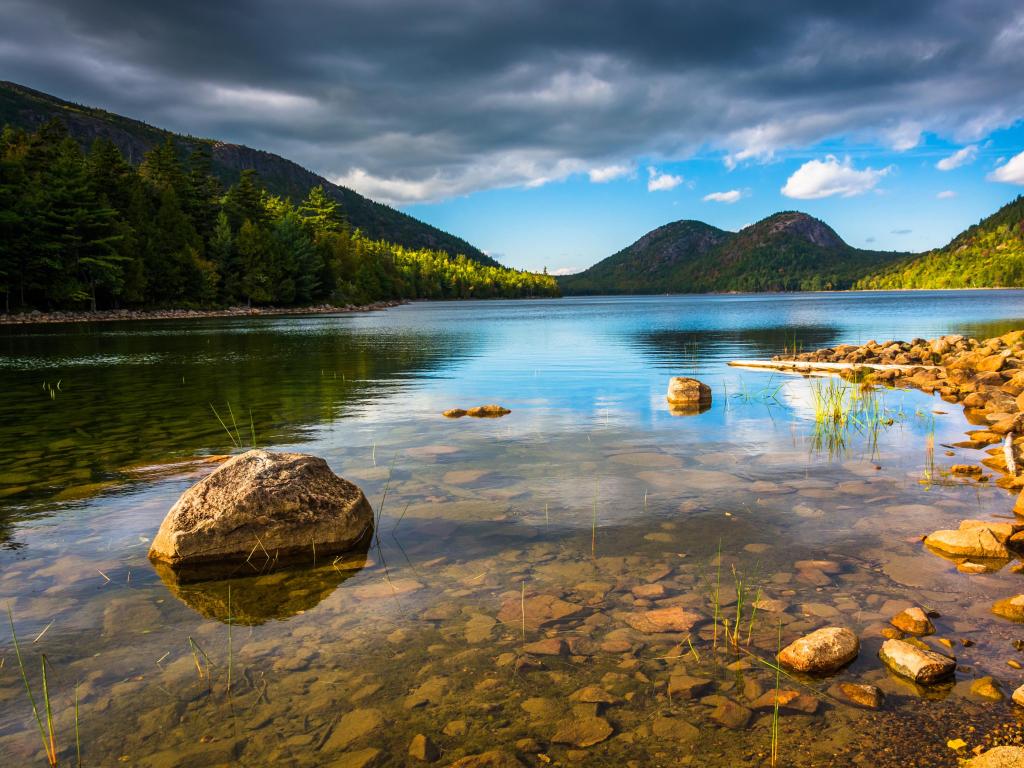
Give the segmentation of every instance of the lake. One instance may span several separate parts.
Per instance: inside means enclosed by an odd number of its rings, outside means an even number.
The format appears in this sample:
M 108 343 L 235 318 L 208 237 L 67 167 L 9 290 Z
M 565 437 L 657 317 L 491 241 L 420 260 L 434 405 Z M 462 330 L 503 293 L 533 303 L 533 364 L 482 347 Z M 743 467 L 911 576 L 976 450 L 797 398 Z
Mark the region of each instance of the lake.
M 464 755 L 501 747 L 530 765 L 766 765 L 774 740 L 781 765 L 956 766 L 948 740 L 980 732 L 1020 739 L 1020 721 L 1008 701 L 993 702 L 972 691 L 972 681 L 992 675 L 1007 695 L 1024 680 L 1018 628 L 990 614 L 991 601 L 1021 591 L 1011 569 L 971 576 L 921 547 L 920 536 L 968 517 L 1011 517 L 1012 495 L 995 486 L 950 478 L 948 466 L 984 458 L 983 452 L 947 448 L 971 428 L 959 407 L 916 391 L 876 390 L 869 395 L 885 421 L 823 432 L 813 416 L 817 380 L 735 368 L 726 362 L 849 343 L 961 333 L 982 339 L 1024 327 L 1024 291 L 632 297 L 415 304 L 364 314 L 0 327 L 0 605 L 9 606 L 33 692 L 42 708 L 41 657 L 45 655 L 57 751 L 74 765 L 76 697 L 83 765 L 406 766 L 413 735 L 429 736 L 445 765 Z M 146 558 L 149 542 L 175 499 L 228 454 L 254 446 L 322 455 L 336 472 L 362 487 L 381 520 L 369 553 L 232 579 L 183 585 Z M 925 606 L 960 664 L 955 683 L 924 690 L 888 674 L 876 656 L 889 618 L 911 603 Z M 863 644 L 857 661 L 830 678 L 782 678 L 779 686 L 801 692 L 800 708 L 782 708 L 773 740 L 774 655 L 780 644 L 831 623 L 856 629 Z M 10 765 L 45 764 L 41 740 L 8 631 L 0 647 L 0 753 Z M 682 606 L 711 618 L 690 636 L 638 631 L 629 617 L 655 606 Z M 675 415 L 664 399 L 672 375 L 696 376 L 713 388 L 713 406 L 701 414 Z M 873 683 L 887 694 L 881 711 L 854 708 L 833 694 L 835 682 Z M 502 419 L 444 419 L 442 410 L 497 402 L 513 411 Z

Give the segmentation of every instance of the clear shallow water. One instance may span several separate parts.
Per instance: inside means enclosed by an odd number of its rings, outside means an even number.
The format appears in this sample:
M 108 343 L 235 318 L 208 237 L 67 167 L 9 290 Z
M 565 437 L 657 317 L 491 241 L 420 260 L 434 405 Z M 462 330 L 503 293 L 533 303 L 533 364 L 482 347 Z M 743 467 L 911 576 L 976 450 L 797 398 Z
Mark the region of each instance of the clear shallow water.
M 770 744 L 770 712 L 756 711 L 747 726 L 730 731 L 714 719 L 712 701 L 667 696 L 666 682 L 682 670 L 714 681 L 708 692 L 749 706 L 756 687 L 771 689 L 775 675 L 747 654 L 771 657 L 781 619 L 784 642 L 814 627 L 840 622 L 859 630 L 864 646 L 858 661 L 834 679 L 875 682 L 890 694 L 882 716 L 845 707 L 824 693 L 831 681 L 800 680 L 821 694 L 817 713 L 782 713 L 782 764 L 849 765 L 860 754 L 864 765 L 956 764 L 944 741 L 1016 719 L 1010 705 L 985 703 L 969 695 L 969 680 L 991 673 L 1007 693 L 1024 681 L 1008 664 L 1018 629 L 989 615 L 991 600 L 1020 591 L 1010 571 L 968 577 L 920 547 L 915 538 L 965 517 L 1008 515 L 1011 496 L 994 486 L 954 483 L 940 469 L 983 454 L 944 450 L 968 428 L 958 408 L 913 391 L 880 394 L 896 424 L 874 436 L 851 432 L 842 446 L 815 439 L 809 382 L 726 367 L 729 359 L 768 357 L 785 349 L 962 332 L 981 338 L 1024 326 L 1024 291 L 891 294 L 606 298 L 410 305 L 373 314 L 0 329 L 0 603 L 9 604 L 33 672 L 45 652 L 56 680 L 59 747 L 74 753 L 70 704 L 78 681 L 84 758 L 96 765 L 341 765 L 376 748 L 379 765 L 403 765 L 410 736 L 425 732 L 443 749 L 442 765 L 460 755 L 529 738 L 539 743 L 519 755 L 532 766 L 537 748 L 558 764 L 761 764 Z M 179 493 L 216 464 L 203 460 L 252 443 L 322 454 L 338 473 L 360 484 L 376 508 L 391 477 L 378 544 L 363 563 L 320 563 L 285 574 L 233 580 L 229 655 L 227 582 L 184 587 L 162 580 L 145 558 L 148 540 Z M 679 653 L 680 636 L 636 633 L 627 614 L 658 604 L 681 604 L 711 616 L 719 546 L 725 585 L 737 574 L 757 593 L 784 601 L 786 612 L 743 619 L 751 643 L 725 653 L 707 624 L 694 634 L 696 654 Z M 937 608 L 939 635 L 957 641 L 961 683 L 926 695 L 886 675 L 875 657 L 882 628 L 904 600 Z M 24 763 L 43 758 L 9 640 L 4 640 L 0 685 L 0 749 Z M 603 712 L 615 734 L 578 756 L 551 739 L 574 712 L 570 694 L 593 683 L 618 699 Z M 553 635 L 570 641 L 572 655 L 541 658 L 543 669 L 516 669 L 523 644 L 520 606 L 524 595 L 565 599 L 578 613 L 552 626 L 527 626 L 526 643 Z M 672 416 L 663 400 L 669 375 L 696 375 L 713 386 L 714 406 L 699 416 Z M 497 401 L 514 411 L 501 420 L 443 420 L 440 410 Z M 834 560 L 840 568 L 823 582 L 793 565 L 809 557 Z M 677 723 L 685 719 L 700 731 L 694 742 Z

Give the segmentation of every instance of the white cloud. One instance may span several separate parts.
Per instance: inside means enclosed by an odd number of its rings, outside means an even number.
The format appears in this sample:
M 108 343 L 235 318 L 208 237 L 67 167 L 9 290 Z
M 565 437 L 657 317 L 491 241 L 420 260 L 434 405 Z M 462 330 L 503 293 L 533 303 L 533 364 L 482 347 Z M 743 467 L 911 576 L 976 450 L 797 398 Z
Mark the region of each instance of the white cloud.
M 969 145 L 938 161 L 935 166 L 938 170 L 945 171 L 949 171 L 970 163 L 974 161 L 977 155 L 977 145 Z
M 707 201 L 720 202 L 728 204 L 732 204 L 740 200 L 745 195 L 739 190 L 734 189 L 727 191 L 710 193 L 704 196 L 702 200 Z
M 661 173 L 651 165 L 648 169 L 649 178 L 647 187 L 648 191 L 667 191 L 675 188 L 684 182 L 684 177 L 667 173 Z
M 892 149 L 898 152 L 903 152 L 913 148 L 919 144 L 922 127 L 920 123 L 912 121 L 902 121 L 895 127 L 886 132 L 886 137 Z
M 583 270 L 579 267 L 562 267 L 550 270 L 549 269 L 548 274 L 554 276 L 562 276 L 575 274 Z
M 792 174 L 780 191 L 785 196 L 797 199 L 818 199 L 837 195 L 848 197 L 864 194 L 874 188 L 882 177 L 890 173 L 891 167 L 879 169 L 867 168 L 860 170 L 854 168 L 849 157 L 839 160 L 834 155 L 828 155 L 824 161 L 812 160 L 805 163 Z
M 593 183 L 606 183 L 631 173 L 631 168 L 624 165 L 611 165 L 603 167 L 593 168 L 588 171 L 589 180 Z
M 986 177 L 990 180 L 1007 183 L 1020 184 L 1024 185 L 1024 152 L 1021 152 L 1008 160 L 1006 163 L 999 166 Z
M 956 192 L 952 190 L 944 190 L 937 193 L 936 197 L 939 199 L 951 199 L 956 197 Z

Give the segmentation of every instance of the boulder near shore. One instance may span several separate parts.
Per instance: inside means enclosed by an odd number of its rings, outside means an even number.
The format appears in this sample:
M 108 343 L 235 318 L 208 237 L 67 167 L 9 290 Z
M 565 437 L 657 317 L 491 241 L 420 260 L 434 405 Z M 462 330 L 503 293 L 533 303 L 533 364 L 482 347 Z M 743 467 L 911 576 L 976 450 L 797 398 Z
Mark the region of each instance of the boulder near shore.
M 712 398 L 711 387 L 696 379 L 685 377 L 674 377 L 670 379 L 666 399 L 670 405 L 687 406 L 710 405 Z
M 360 488 L 334 474 L 322 458 L 298 453 L 275 453 L 263 450 L 252 450 L 234 457 L 182 494 L 165 518 L 149 550 L 150 559 L 177 568 L 252 560 L 259 565 L 269 560 L 290 560 L 302 555 L 314 558 L 352 549 L 367 538 L 373 527 L 373 510 Z

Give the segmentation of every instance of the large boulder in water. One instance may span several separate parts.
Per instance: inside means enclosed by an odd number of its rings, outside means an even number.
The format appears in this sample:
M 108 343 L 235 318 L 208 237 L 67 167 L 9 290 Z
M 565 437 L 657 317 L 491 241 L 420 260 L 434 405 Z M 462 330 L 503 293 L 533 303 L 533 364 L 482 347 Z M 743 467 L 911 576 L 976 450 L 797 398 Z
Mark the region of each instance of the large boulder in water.
M 710 406 L 712 399 L 712 392 L 710 387 L 696 379 L 685 377 L 672 377 L 669 383 L 666 399 L 671 406 L 686 407 L 697 409 L 701 406 Z
M 169 511 L 153 541 L 149 557 L 177 569 L 223 564 L 248 560 L 258 565 L 267 560 L 277 561 L 307 557 L 311 560 L 351 549 L 367 538 L 373 527 L 373 510 L 360 488 L 334 474 L 322 458 L 296 453 L 274 453 L 262 450 L 252 450 L 231 459 L 184 493 Z

